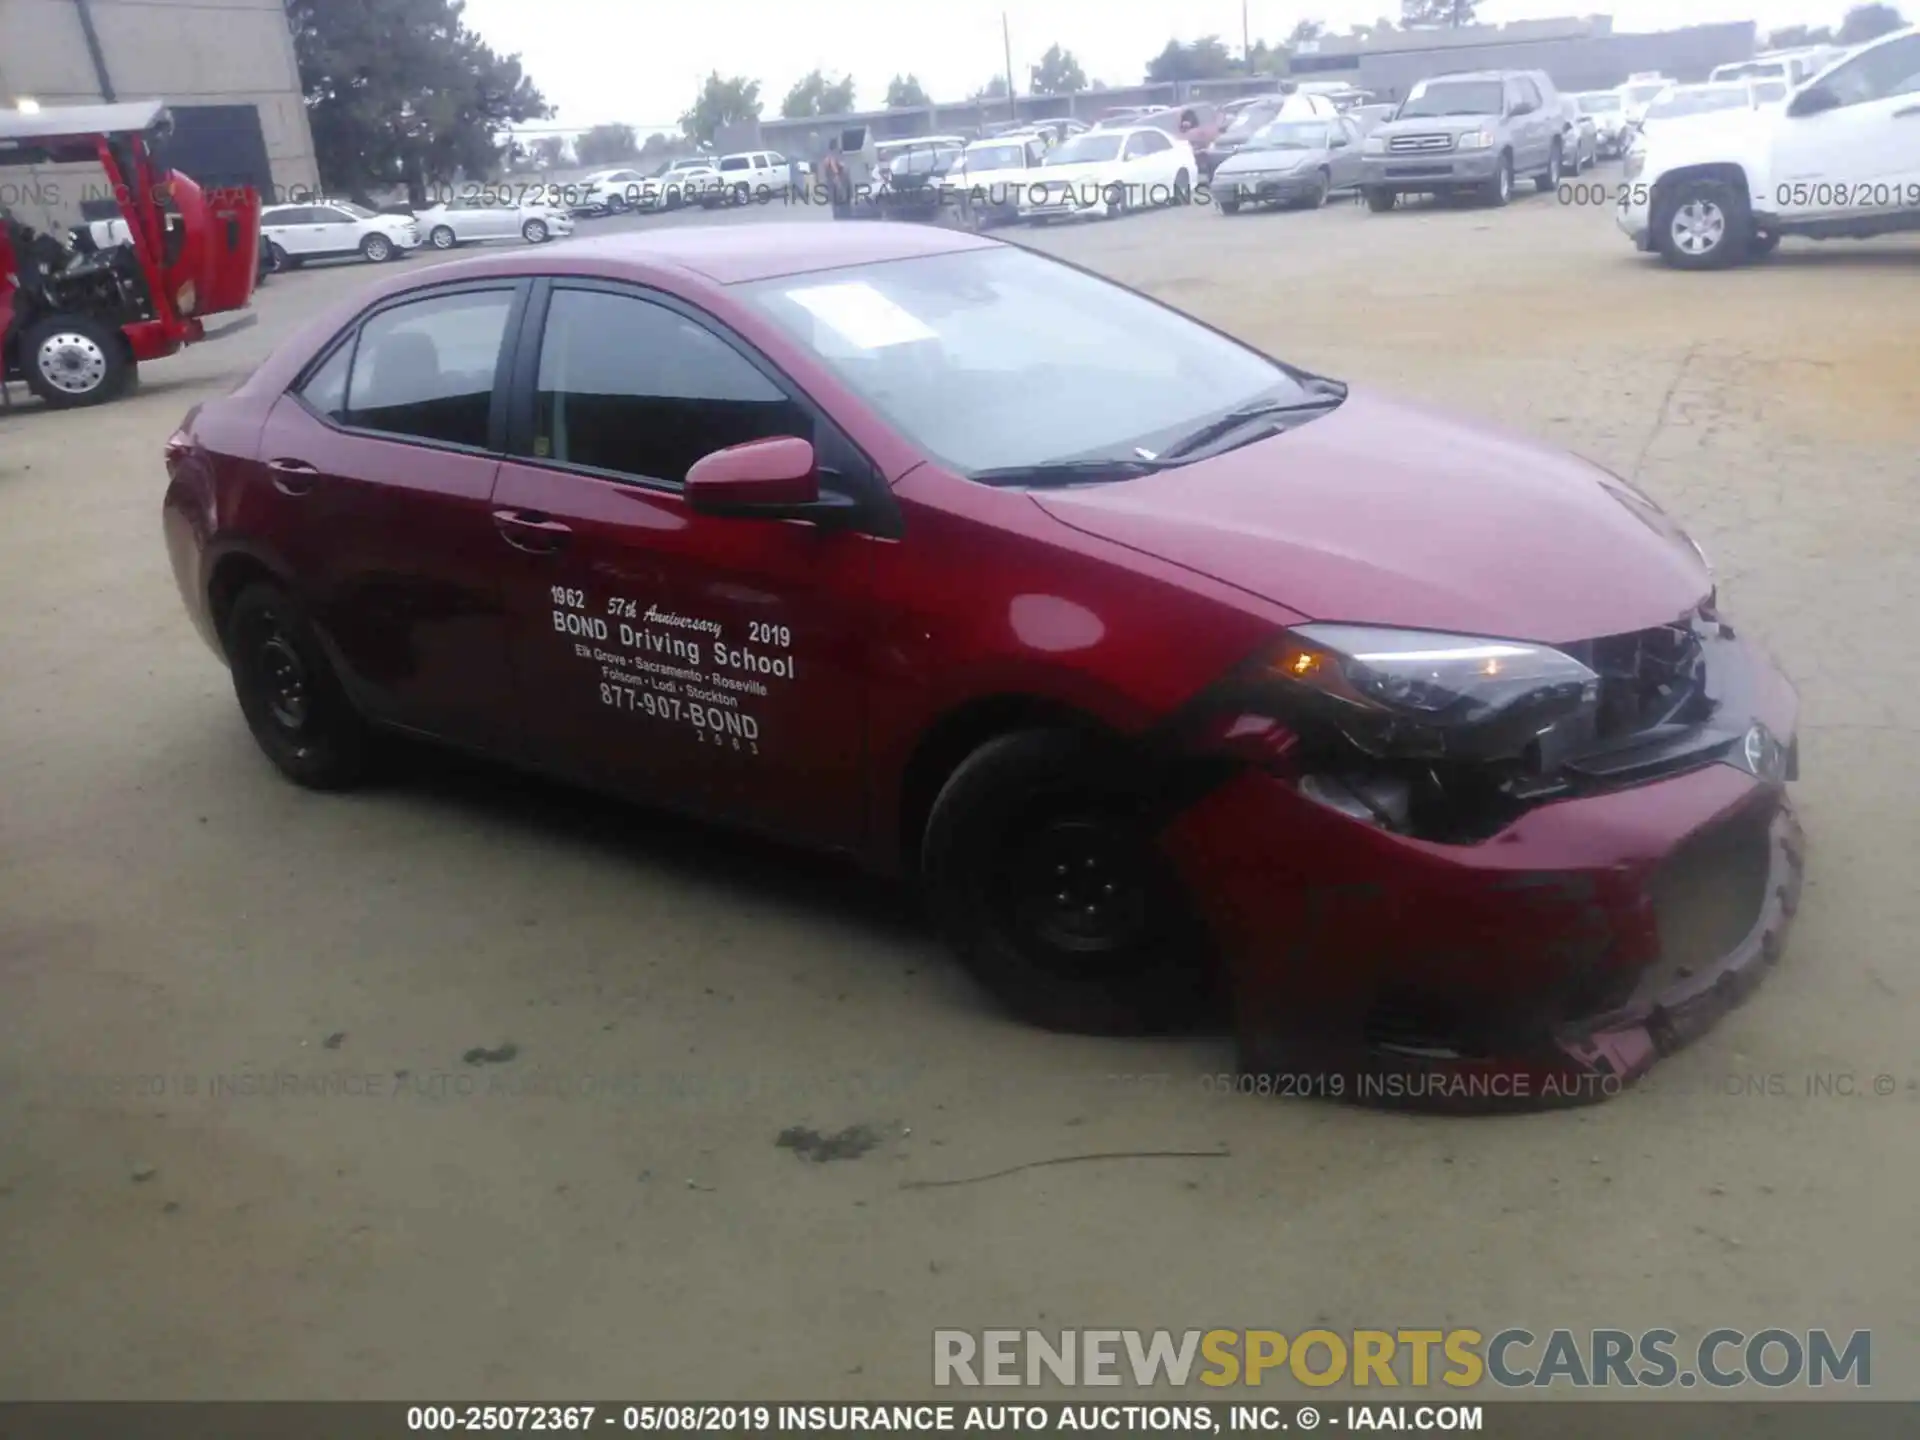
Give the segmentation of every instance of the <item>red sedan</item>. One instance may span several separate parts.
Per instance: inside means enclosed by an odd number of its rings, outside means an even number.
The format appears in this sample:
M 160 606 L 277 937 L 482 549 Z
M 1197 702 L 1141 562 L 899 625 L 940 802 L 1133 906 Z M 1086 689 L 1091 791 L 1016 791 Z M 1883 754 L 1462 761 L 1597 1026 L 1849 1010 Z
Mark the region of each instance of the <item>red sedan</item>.
M 449 264 L 391 280 L 307 327 L 233 394 L 197 407 L 167 444 L 166 538 L 187 610 L 229 669 L 259 746 L 295 782 L 324 789 L 352 784 L 387 731 L 423 736 L 602 789 L 755 829 L 917 879 L 974 975 L 1015 1014 L 1048 1027 L 1124 1034 L 1191 1026 L 1230 1008 L 1246 1070 L 1281 1092 L 1411 1099 L 1598 1097 L 1687 1039 L 1775 959 L 1799 889 L 1800 849 L 1785 790 L 1797 767 L 1795 695 L 1772 663 L 1720 618 L 1705 557 L 1645 496 L 1592 464 L 1297 370 L 1137 293 L 1016 246 L 928 227 L 768 224 L 626 235 Z

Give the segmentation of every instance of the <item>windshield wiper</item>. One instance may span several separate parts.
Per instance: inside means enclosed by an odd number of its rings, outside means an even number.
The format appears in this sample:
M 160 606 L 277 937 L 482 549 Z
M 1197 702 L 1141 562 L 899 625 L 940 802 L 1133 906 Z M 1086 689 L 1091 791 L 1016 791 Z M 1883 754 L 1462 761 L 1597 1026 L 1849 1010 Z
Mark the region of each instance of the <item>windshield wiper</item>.
M 1162 461 L 1127 457 L 1063 460 L 1024 465 L 998 467 L 970 472 L 969 478 L 982 483 L 999 484 L 1067 485 L 1128 479 L 1171 467 Z
M 1324 387 L 1304 400 L 1267 400 L 1248 404 L 1202 426 L 1159 453 L 1160 461 L 1169 461 L 1191 456 L 1199 450 L 1253 423 L 1275 417 L 1319 412 L 1341 403 L 1347 392 L 1345 386 L 1323 381 Z

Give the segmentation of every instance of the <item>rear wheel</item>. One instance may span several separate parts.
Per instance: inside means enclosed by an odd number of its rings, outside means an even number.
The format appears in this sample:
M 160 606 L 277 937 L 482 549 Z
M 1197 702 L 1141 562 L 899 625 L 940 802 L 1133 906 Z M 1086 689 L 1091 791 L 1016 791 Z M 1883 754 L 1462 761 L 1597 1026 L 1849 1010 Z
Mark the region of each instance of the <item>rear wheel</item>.
M 1202 928 L 1170 867 L 1156 848 L 1150 802 L 1134 781 L 1139 768 L 1093 741 L 1059 731 L 1026 731 L 991 740 L 960 765 L 943 788 L 928 820 L 922 852 L 923 878 L 931 906 L 972 975 L 1009 1011 L 1042 1028 L 1104 1034 L 1138 1034 L 1189 1029 L 1216 1007 L 1214 976 Z
M 270 272 L 278 274 L 298 268 L 300 263 L 298 257 L 292 256 L 276 243 L 269 241 L 268 246 L 268 261 Z
M 1221 195 L 1218 200 L 1218 208 L 1223 215 L 1230 216 L 1237 214 L 1241 207 L 1241 202 L 1237 195 Z
M 430 233 L 429 239 L 434 248 L 441 250 L 450 250 L 457 245 L 457 237 L 451 227 L 441 225 L 434 228 Z
M 368 751 L 368 728 L 351 706 L 300 608 L 280 586 L 263 582 L 248 586 L 234 601 L 224 624 L 223 638 L 238 702 L 257 744 L 282 773 L 301 786 L 327 790 L 348 788 L 364 775 Z
M 123 334 L 115 327 L 88 315 L 53 315 L 28 329 L 20 340 L 19 357 L 29 389 L 50 409 L 78 408 L 107 402 L 123 394 L 135 378 L 136 366 Z
M 1536 189 L 1542 193 L 1549 193 L 1557 190 L 1562 177 L 1563 151 L 1561 144 L 1556 140 L 1551 146 L 1547 170 L 1542 174 L 1535 177 Z
M 544 221 L 534 218 L 525 222 L 521 232 L 525 240 L 530 244 L 542 244 L 549 238 L 549 230 Z
M 373 263 L 381 263 L 392 259 L 397 250 L 391 241 L 385 234 L 373 233 L 364 238 L 359 248 L 364 258 Z

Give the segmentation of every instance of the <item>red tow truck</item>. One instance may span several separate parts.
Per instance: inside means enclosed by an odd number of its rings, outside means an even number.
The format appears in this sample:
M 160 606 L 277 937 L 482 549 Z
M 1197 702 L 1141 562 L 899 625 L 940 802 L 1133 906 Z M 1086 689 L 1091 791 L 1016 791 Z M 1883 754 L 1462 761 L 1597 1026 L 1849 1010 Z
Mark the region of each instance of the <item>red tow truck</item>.
M 138 363 L 168 356 L 206 337 L 205 318 L 247 308 L 257 280 L 261 197 L 250 188 L 208 190 L 166 164 L 163 148 L 172 123 L 164 102 L 0 111 L 0 174 L 12 168 L 98 163 L 130 238 L 119 245 L 74 244 L 32 228 L 0 210 L 0 374 L 23 382 L 50 408 L 100 404 L 121 395 L 136 377 Z

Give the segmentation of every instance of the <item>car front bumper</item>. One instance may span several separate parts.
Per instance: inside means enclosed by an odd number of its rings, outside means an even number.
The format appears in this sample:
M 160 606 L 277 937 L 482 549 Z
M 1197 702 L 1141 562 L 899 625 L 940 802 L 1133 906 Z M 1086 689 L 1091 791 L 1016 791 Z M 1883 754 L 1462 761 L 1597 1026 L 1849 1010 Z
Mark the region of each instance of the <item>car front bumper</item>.
M 1318 192 L 1319 173 L 1312 169 L 1301 172 L 1264 172 L 1223 174 L 1216 177 L 1212 187 L 1215 198 L 1232 198 L 1244 204 L 1300 201 Z
M 1626 183 L 1621 186 L 1614 214 L 1616 227 L 1629 238 L 1637 250 L 1646 251 L 1651 248 L 1651 186 L 1644 183 Z
M 1500 151 L 1488 150 L 1367 155 L 1364 162 L 1364 183 L 1369 189 L 1414 193 L 1478 186 L 1492 181 L 1499 174 Z
M 1162 842 L 1199 906 L 1226 971 L 1243 1069 L 1281 1092 L 1430 1108 L 1529 1108 L 1603 1100 L 1703 1032 L 1779 959 L 1801 888 L 1803 844 L 1785 789 L 1797 769 L 1797 699 L 1772 662 L 1741 643 L 1742 675 L 1728 724 L 1764 727 L 1766 763 L 1743 768 L 1740 743 L 1731 757 L 1655 780 L 1539 805 L 1480 844 L 1446 845 L 1395 834 L 1316 805 L 1282 778 L 1248 769 L 1180 815 Z

